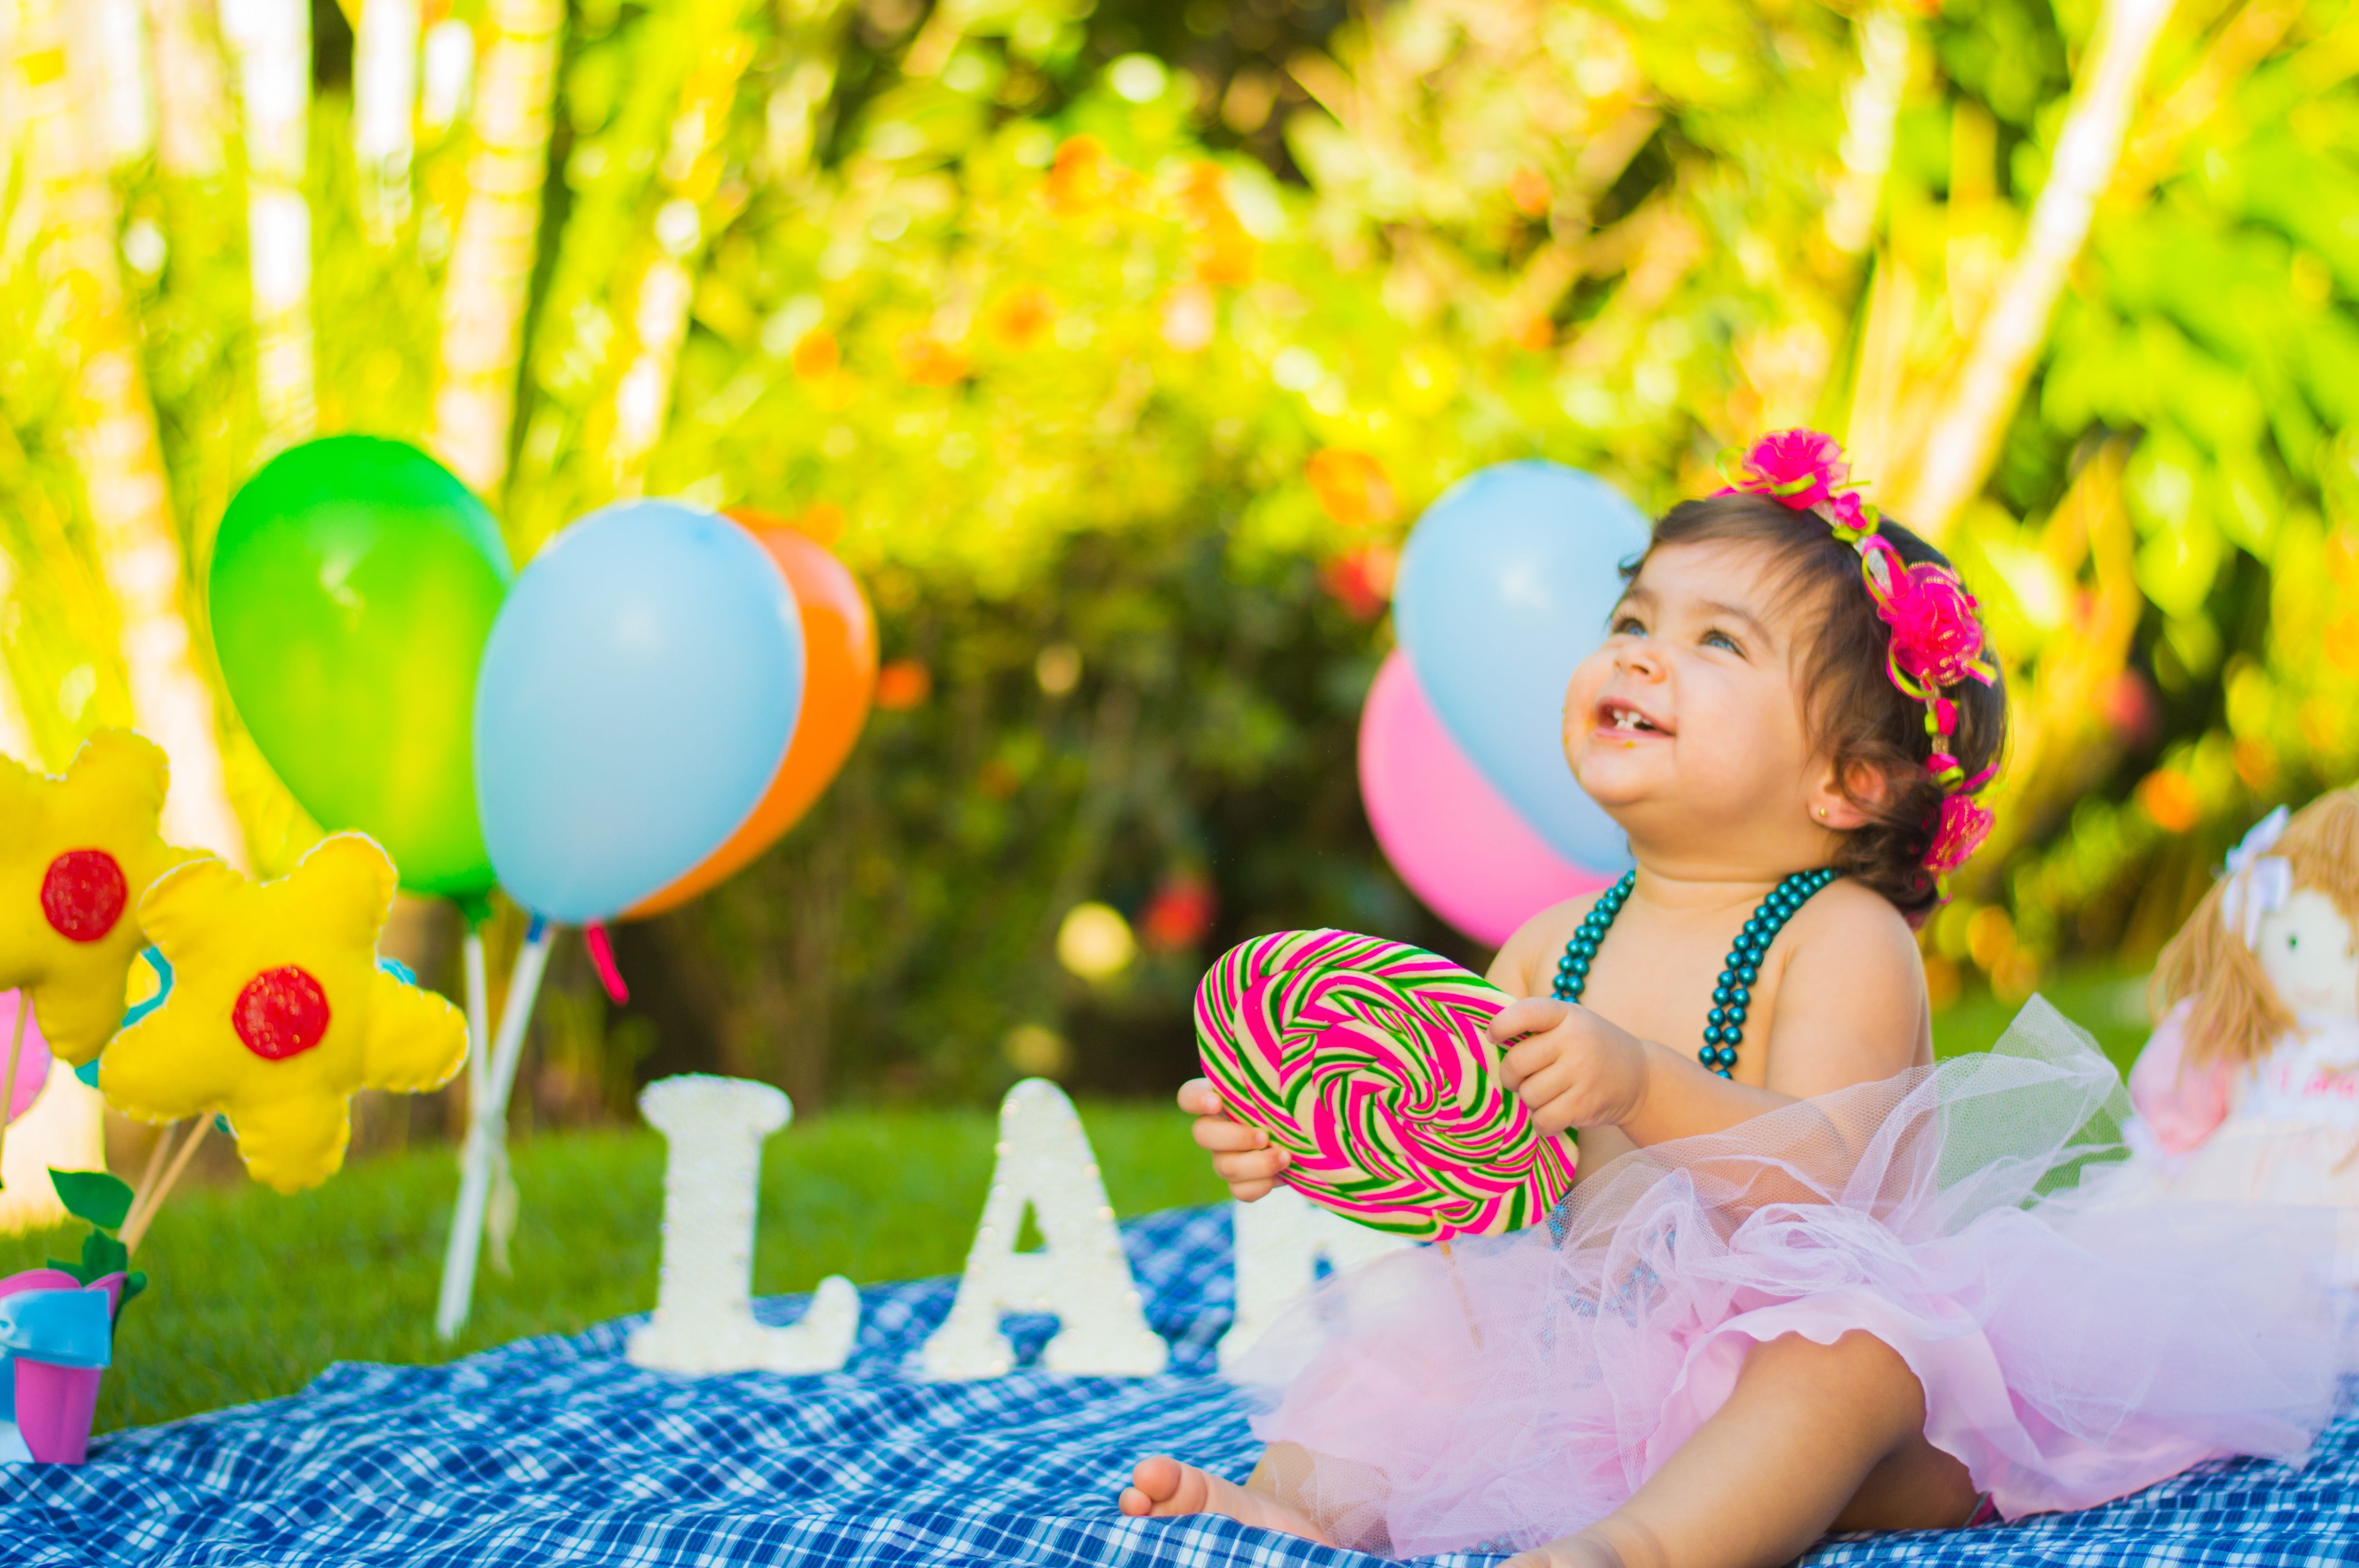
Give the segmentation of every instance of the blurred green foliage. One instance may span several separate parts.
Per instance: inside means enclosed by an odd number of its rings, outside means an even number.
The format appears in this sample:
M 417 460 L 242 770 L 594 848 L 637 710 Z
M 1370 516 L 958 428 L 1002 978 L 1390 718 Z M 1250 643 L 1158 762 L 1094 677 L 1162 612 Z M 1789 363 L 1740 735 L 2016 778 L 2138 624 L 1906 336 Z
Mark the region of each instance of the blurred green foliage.
M 1410 901 L 1367 838 L 1353 773 L 1357 704 L 1390 639 L 1383 613 L 1398 543 L 1426 502 L 1483 463 L 1538 454 L 1606 474 L 1651 508 L 1708 485 L 1716 451 L 1763 428 L 1810 420 L 1847 436 L 1871 484 L 1903 486 L 1940 409 L 1940 393 L 2018 254 L 2102 7 L 1993 0 L 1902 9 L 1720 0 L 1679 6 L 1404 0 L 1362 6 L 1063 0 L 577 0 L 568 8 L 507 475 L 493 497 L 521 558 L 582 510 L 642 490 L 786 514 L 834 543 L 875 598 L 888 665 L 884 705 L 839 784 L 773 854 L 697 904 L 618 936 L 637 998 L 618 1021 L 565 965 L 540 1050 L 549 1106 L 623 1108 L 635 1075 L 710 1065 L 778 1080 L 801 1102 L 984 1095 L 1024 1067 L 1108 1089 L 1158 1088 L 1185 1070 L 1192 979 L 1223 942 L 1277 925 L 1351 925 L 1479 958 Z M 2267 806 L 2359 774 L 2359 438 L 2349 410 L 2359 365 L 2359 26 L 2343 0 L 2190 0 L 2166 31 L 2124 152 L 1984 492 L 1944 535 L 1995 622 L 2023 719 L 1996 841 L 1928 933 L 1936 989 L 2022 996 L 2062 958 L 2136 966 L 2170 932 L 2236 833 Z M 310 180 L 321 427 L 426 438 L 455 225 L 472 192 L 469 128 L 421 129 L 412 213 L 387 240 L 368 237 L 350 152 L 350 92 L 332 19 L 321 23 Z M 0 539 L 18 572 L 0 631 L 28 729 L 52 763 L 90 727 L 130 718 L 91 526 L 68 467 L 33 235 L 5 269 Z M 131 276 L 192 574 L 229 492 L 258 459 L 239 178 L 174 178 L 147 159 L 120 169 Z M 223 710 L 224 754 L 262 870 L 284 866 L 309 835 Z M 1111 903 L 1141 935 L 1141 957 L 1110 979 L 1081 980 L 1056 956 L 1066 912 Z M 683 330 L 667 338 L 664 280 L 686 279 Z M 661 393 L 643 453 L 630 431 L 646 385 Z

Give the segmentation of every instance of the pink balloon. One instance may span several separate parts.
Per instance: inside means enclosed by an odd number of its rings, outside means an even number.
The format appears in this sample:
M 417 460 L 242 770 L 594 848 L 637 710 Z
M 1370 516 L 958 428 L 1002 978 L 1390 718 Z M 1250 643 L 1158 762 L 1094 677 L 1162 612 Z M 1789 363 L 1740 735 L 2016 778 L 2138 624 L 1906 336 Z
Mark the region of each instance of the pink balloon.
M 1429 706 L 1404 651 L 1396 649 L 1382 665 L 1364 702 L 1357 761 L 1364 803 L 1375 835 L 1393 867 L 1415 894 L 1451 926 L 1496 947 L 1530 916 L 1551 904 L 1608 886 L 1615 877 L 1569 864 L 1527 824 L 1457 747 Z
M 39 1030 L 37 1016 L 27 1017 L 19 1059 L 14 1093 L 7 1110 L 7 1120 L 12 1123 L 26 1114 L 45 1085 L 53 1058 Z M 22 990 L 0 992 L 0 1074 L 5 1074 L 6 1054 L 16 1025 L 17 1008 L 26 1005 Z

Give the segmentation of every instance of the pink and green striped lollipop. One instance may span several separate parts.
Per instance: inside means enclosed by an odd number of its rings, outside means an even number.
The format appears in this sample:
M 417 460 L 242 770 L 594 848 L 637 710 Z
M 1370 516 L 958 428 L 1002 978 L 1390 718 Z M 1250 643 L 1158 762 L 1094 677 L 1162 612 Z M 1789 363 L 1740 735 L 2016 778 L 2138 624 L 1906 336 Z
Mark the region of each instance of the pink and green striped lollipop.
M 1483 1031 L 1510 999 L 1484 980 L 1430 953 L 1400 944 L 1335 930 L 1281 932 L 1244 944 L 1222 957 L 1199 987 L 1196 1012 L 1200 1056 L 1231 1117 L 1265 1131 L 1295 1157 L 1285 1179 L 1314 1202 L 1373 1227 L 1420 1239 L 1508 1231 L 1542 1219 L 1571 1186 L 1576 1156 L 1570 1140 L 1543 1134 L 1496 1076 L 1497 1054 Z

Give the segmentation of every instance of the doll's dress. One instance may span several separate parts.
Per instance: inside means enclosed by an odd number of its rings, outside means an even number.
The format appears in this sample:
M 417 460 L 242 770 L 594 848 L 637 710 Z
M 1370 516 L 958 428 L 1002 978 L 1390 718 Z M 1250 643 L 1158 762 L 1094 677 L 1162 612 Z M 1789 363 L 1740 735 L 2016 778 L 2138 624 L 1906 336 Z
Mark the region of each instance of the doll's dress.
M 2338 1279 L 2359 1285 L 2359 1021 L 2306 1016 L 2276 1042 L 2268 1054 L 2246 1065 L 2189 1063 L 2186 1024 L 2191 1003 L 2182 1002 L 2162 1020 L 2131 1072 L 2128 1092 L 2137 1113 L 2124 1130 L 2131 1155 L 2108 1179 L 2104 1201 L 2113 1204 L 2208 1202 L 2330 1205 L 2338 1208 Z
M 2228 1454 L 2298 1458 L 2333 1413 L 2354 1337 L 2324 1270 L 2332 1215 L 2321 1208 L 2186 1204 L 2093 1212 L 2078 1184 L 2084 1169 L 2119 1161 L 2127 1104 L 2118 1075 L 2077 1029 L 2036 998 L 1996 1048 L 1785 1107 L 1723 1133 L 1639 1149 L 1587 1175 L 1543 1227 L 1399 1253 L 1328 1278 L 1245 1357 L 1237 1370 L 1263 1441 L 1299 1444 L 1319 1456 L 1295 1497 L 1346 1544 L 1391 1555 L 1526 1548 L 1585 1527 L 1614 1510 L 1727 1400 L 1750 1346 L 1796 1333 L 1822 1344 L 1863 1329 L 1898 1351 L 1924 1386 L 1929 1441 L 1961 1460 L 2004 1517 L 2095 1505 Z

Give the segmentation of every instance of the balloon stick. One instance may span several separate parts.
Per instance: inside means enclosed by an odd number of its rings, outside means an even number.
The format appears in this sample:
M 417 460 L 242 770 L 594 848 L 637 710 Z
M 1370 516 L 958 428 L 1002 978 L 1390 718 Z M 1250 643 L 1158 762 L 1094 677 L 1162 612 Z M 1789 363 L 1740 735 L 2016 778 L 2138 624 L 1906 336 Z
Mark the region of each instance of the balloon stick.
M 467 1059 L 470 1108 L 482 1100 L 490 1044 L 487 968 L 480 927 L 469 925 L 462 941 L 466 1016 L 470 1047 Z
M 484 1098 L 492 1047 L 486 958 L 479 927 L 469 926 L 462 944 L 470 1047 L 467 1058 L 471 1108 Z M 486 1222 L 485 1239 L 495 1271 L 505 1277 L 510 1273 L 508 1248 L 518 1202 L 504 1142 L 497 1148 Z
M 437 1309 L 436 1330 L 441 1339 L 452 1339 L 467 1319 L 497 1158 L 504 1143 L 506 1108 L 534 1001 L 546 968 L 553 928 L 537 915 L 511 974 L 498 1033 L 485 1074 L 484 1091 L 472 1104 L 459 1199 L 454 1215 Z
M 7 1122 L 12 1119 L 14 1093 L 31 1003 L 27 991 L 20 989 L 16 993 L 16 1008 L 4 1081 L 0 1081 L 0 1155 L 5 1153 Z
M 136 1212 L 127 1219 L 119 1238 L 127 1251 L 135 1251 L 164 1201 L 189 1165 L 196 1151 L 212 1127 L 213 1116 L 206 1114 L 196 1119 L 192 1130 L 183 1141 L 155 1190 L 136 1206 Z

